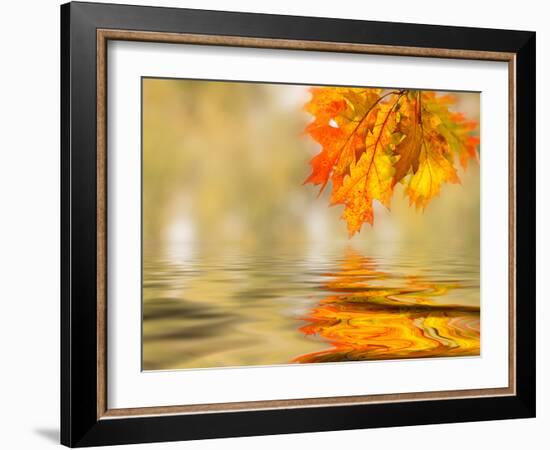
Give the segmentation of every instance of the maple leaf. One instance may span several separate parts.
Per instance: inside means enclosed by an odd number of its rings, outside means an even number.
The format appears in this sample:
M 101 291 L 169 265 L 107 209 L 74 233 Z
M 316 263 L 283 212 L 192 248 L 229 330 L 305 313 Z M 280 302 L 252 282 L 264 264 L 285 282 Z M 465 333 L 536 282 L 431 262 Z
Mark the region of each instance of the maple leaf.
M 344 203 L 345 207 L 343 218 L 347 221 L 349 234 L 359 231 L 363 222 L 373 223 L 374 219 L 372 205 L 374 198 L 389 208 L 392 194 L 392 178 L 394 171 L 392 154 L 390 148 L 396 126 L 396 114 L 394 110 L 394 104 L 387 104 L 378 104 L 373 114 L 376 118 L 372 127 L 365 135 L 363 147 L 357 161 L 353 161 L 349 166 L 349 170 L 341 185 L 333 186 L 331 200 L 332 204 Z
M 469 158 L 479 162 L 477 149 L 480 142 L 479 137 L 472 135 L 472 132 L 478 128 L 478 123 L 474 120 L 468 120 L 463 113 L 450 111 L 449 106 L 453 105 L 456 101 L 455 96 L 449 95 L 438 96 L 435 92 L 428 91 L 422 93 L 422 99 L 424 107 L 426 111 L 437 117 L 440 121 L 438 128 L 439 133 L 444 137 L 452 152 L 456 153 L 463 168 L 467 168 Z
M 312 98 L 304 107 L 314 118 L 305 131 L 322 146 L 321 152 L 310 161 L 312 173 L 304 182 L 321 185 L 321 193 L 330 179 L 332 186 L 330 204 L 344 204 L 343 218 L 346 222 L 350 236 L 359 231 L 364 223 L 374 224 L 373 202 L 378 201 L 389 209 L 395 185 L 403 182 L 411 204 L 423 210 L 431 199 L 440 194 L 442 183 L 460 183 L 454 164 L 456 158 L 465 169 L 469 159 L 478 159 L 477 152 L 479 140 L 473 133 L 477 127 L 477 122 L 466 119 L 461 113 L 452 112 L 449 108 L 455 101 L 454 97 L 446 95 L 442 96 L 430 91 L 400 90 L 386 90 L 371 88 L 350 88 L 327 87 L 311 89 Z
M 312 100 L 306 104 L 305 110 L 314 116 L 314 120 L 306 127 L 306 132 L 322 146 L 322 151 L 311 160 L 312 173 L 304 183 L 321 184 L 321 192 L 324 188 L 332 174 L 332 184 L 336 189 L 341 183 L 349 167 L 355 160 L 365 146 L 365 138 L 367 131 L 372 125 L 367 119 L 371 110 L 379 100 L 380 89 L 332 88 L 312 88 Z
M 417 208 L 424 209 L 430 200 L 439 194 L 441 186 L 444 182 L 455 183 L 460 182 L 453 164 L 453 153 L 450 149 L 447 139 L 441 133 L 440 129 L 444 126 L 439 115 L 435 114 L 426 107 L 423 112 L 420 124 L 421 132 L 421 139 L 418 149 L 418 155 L 416 169 L 410 177 L 406 190 L 407 195 L 411 204 L 415 204 Z M 423 104 L 427 103 L 422 93 L 419 97 Z
M 422 124 L 421 103 L 417 95 L 409 93 L 410 100 L 400 104 L 399 123 L 396 131 L 402 134 L 402 138 L 395 149 L 395 155 L 399 156 L 395 165 L 395 172 L 393 180 L 394 185 L 405 177 L 411 169 L 415 174 L 419 166 L 419 158 L 422 146 L 423 134 Z

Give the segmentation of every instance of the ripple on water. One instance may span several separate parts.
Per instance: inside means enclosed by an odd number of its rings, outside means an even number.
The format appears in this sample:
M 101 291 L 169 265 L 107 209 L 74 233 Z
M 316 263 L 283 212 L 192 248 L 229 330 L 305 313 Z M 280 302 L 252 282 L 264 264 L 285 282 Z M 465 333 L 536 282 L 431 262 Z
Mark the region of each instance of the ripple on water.
M 143 366 L 144 370 L 373 360 L 480 355 L 479 259 L 463 257 L 420 258 L 410 256 L 399 258 L 370 257 L 350 251 L 307 258 L 291 254 L 257 255 L 236 253 L 219 256 L 205 255 L 188 258 L 183 262 L 164 257 L 158 258 L 146 255 L 143 267 Z

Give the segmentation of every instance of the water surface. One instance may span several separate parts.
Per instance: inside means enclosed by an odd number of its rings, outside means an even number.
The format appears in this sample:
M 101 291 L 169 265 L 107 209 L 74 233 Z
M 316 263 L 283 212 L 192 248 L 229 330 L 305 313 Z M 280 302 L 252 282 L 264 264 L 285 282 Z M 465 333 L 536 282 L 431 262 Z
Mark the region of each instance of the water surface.
M 226 249 L 194 249 L 182 244 L 166 250 L 149 249 L 144 252 L 143 271 L 143 370 L 157 370 L 353 361 L 479 355 L 480 349 L 479 258 L 457 252 L 447 253 L 436 250 L 422 253 L 409 252 L 400 256 L 364 252 L 348 247 L 329 250 L 272 247 L 250 251 L 237 247 Z

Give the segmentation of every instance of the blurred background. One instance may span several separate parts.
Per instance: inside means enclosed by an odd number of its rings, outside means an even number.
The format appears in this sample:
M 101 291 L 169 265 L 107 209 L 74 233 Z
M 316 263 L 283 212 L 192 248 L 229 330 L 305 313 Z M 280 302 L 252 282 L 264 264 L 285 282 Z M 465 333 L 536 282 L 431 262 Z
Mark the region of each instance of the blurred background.
M 327 276 L 349 275 L 351 254 L 352 270 L 364 278 L 354 280 L 352 286 L 400 287 L 417 278 L 426 283 L 444 283 L 453 287 L 430 299 L 431 303 L 468 305 L 479 308 L 479 259 L 480 225 L 479 165 L 471 162 L 467 171 L 458 169 L 462 184 L 443 186 L 441 195 L 430 203 L 423 214 L 410 207 L 401 186 L 396 187 L 390 211 L 376 204 L 374 227 L 367 224 L 350 240 L 345 222 L 340 219 L 343 206 L 328 207 L 329 187 L 318 197 L 318 187 L 302 184 L 310 172 L 309 160 L 319 151 L 319 145 L 302 132 L 311 118 L 302 109 L 309 96 L 307 86 L 144 78 L 143 83 L 143 315 L 143 366 L 144 370 L 289 363 L 297 357 L 336 345 L 319 335 L 308 335 L 301 330 L 319 303 L 332 294 Z M 455 109 L 479 121 L 479 93 L 458 93 Z M 426 301 L 426 287 L 418 290 L 415 302 Z

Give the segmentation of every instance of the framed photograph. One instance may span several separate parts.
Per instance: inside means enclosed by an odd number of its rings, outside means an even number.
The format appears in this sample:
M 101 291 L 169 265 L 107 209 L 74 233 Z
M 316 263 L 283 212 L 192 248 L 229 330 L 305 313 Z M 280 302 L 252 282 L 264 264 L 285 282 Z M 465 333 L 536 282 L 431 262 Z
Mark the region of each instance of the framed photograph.
M 61 441 L 70 447 L 535 417 L 535 33 L 531 32 L 71 2 L 61 7 L 61 198 L 62 204 Z

